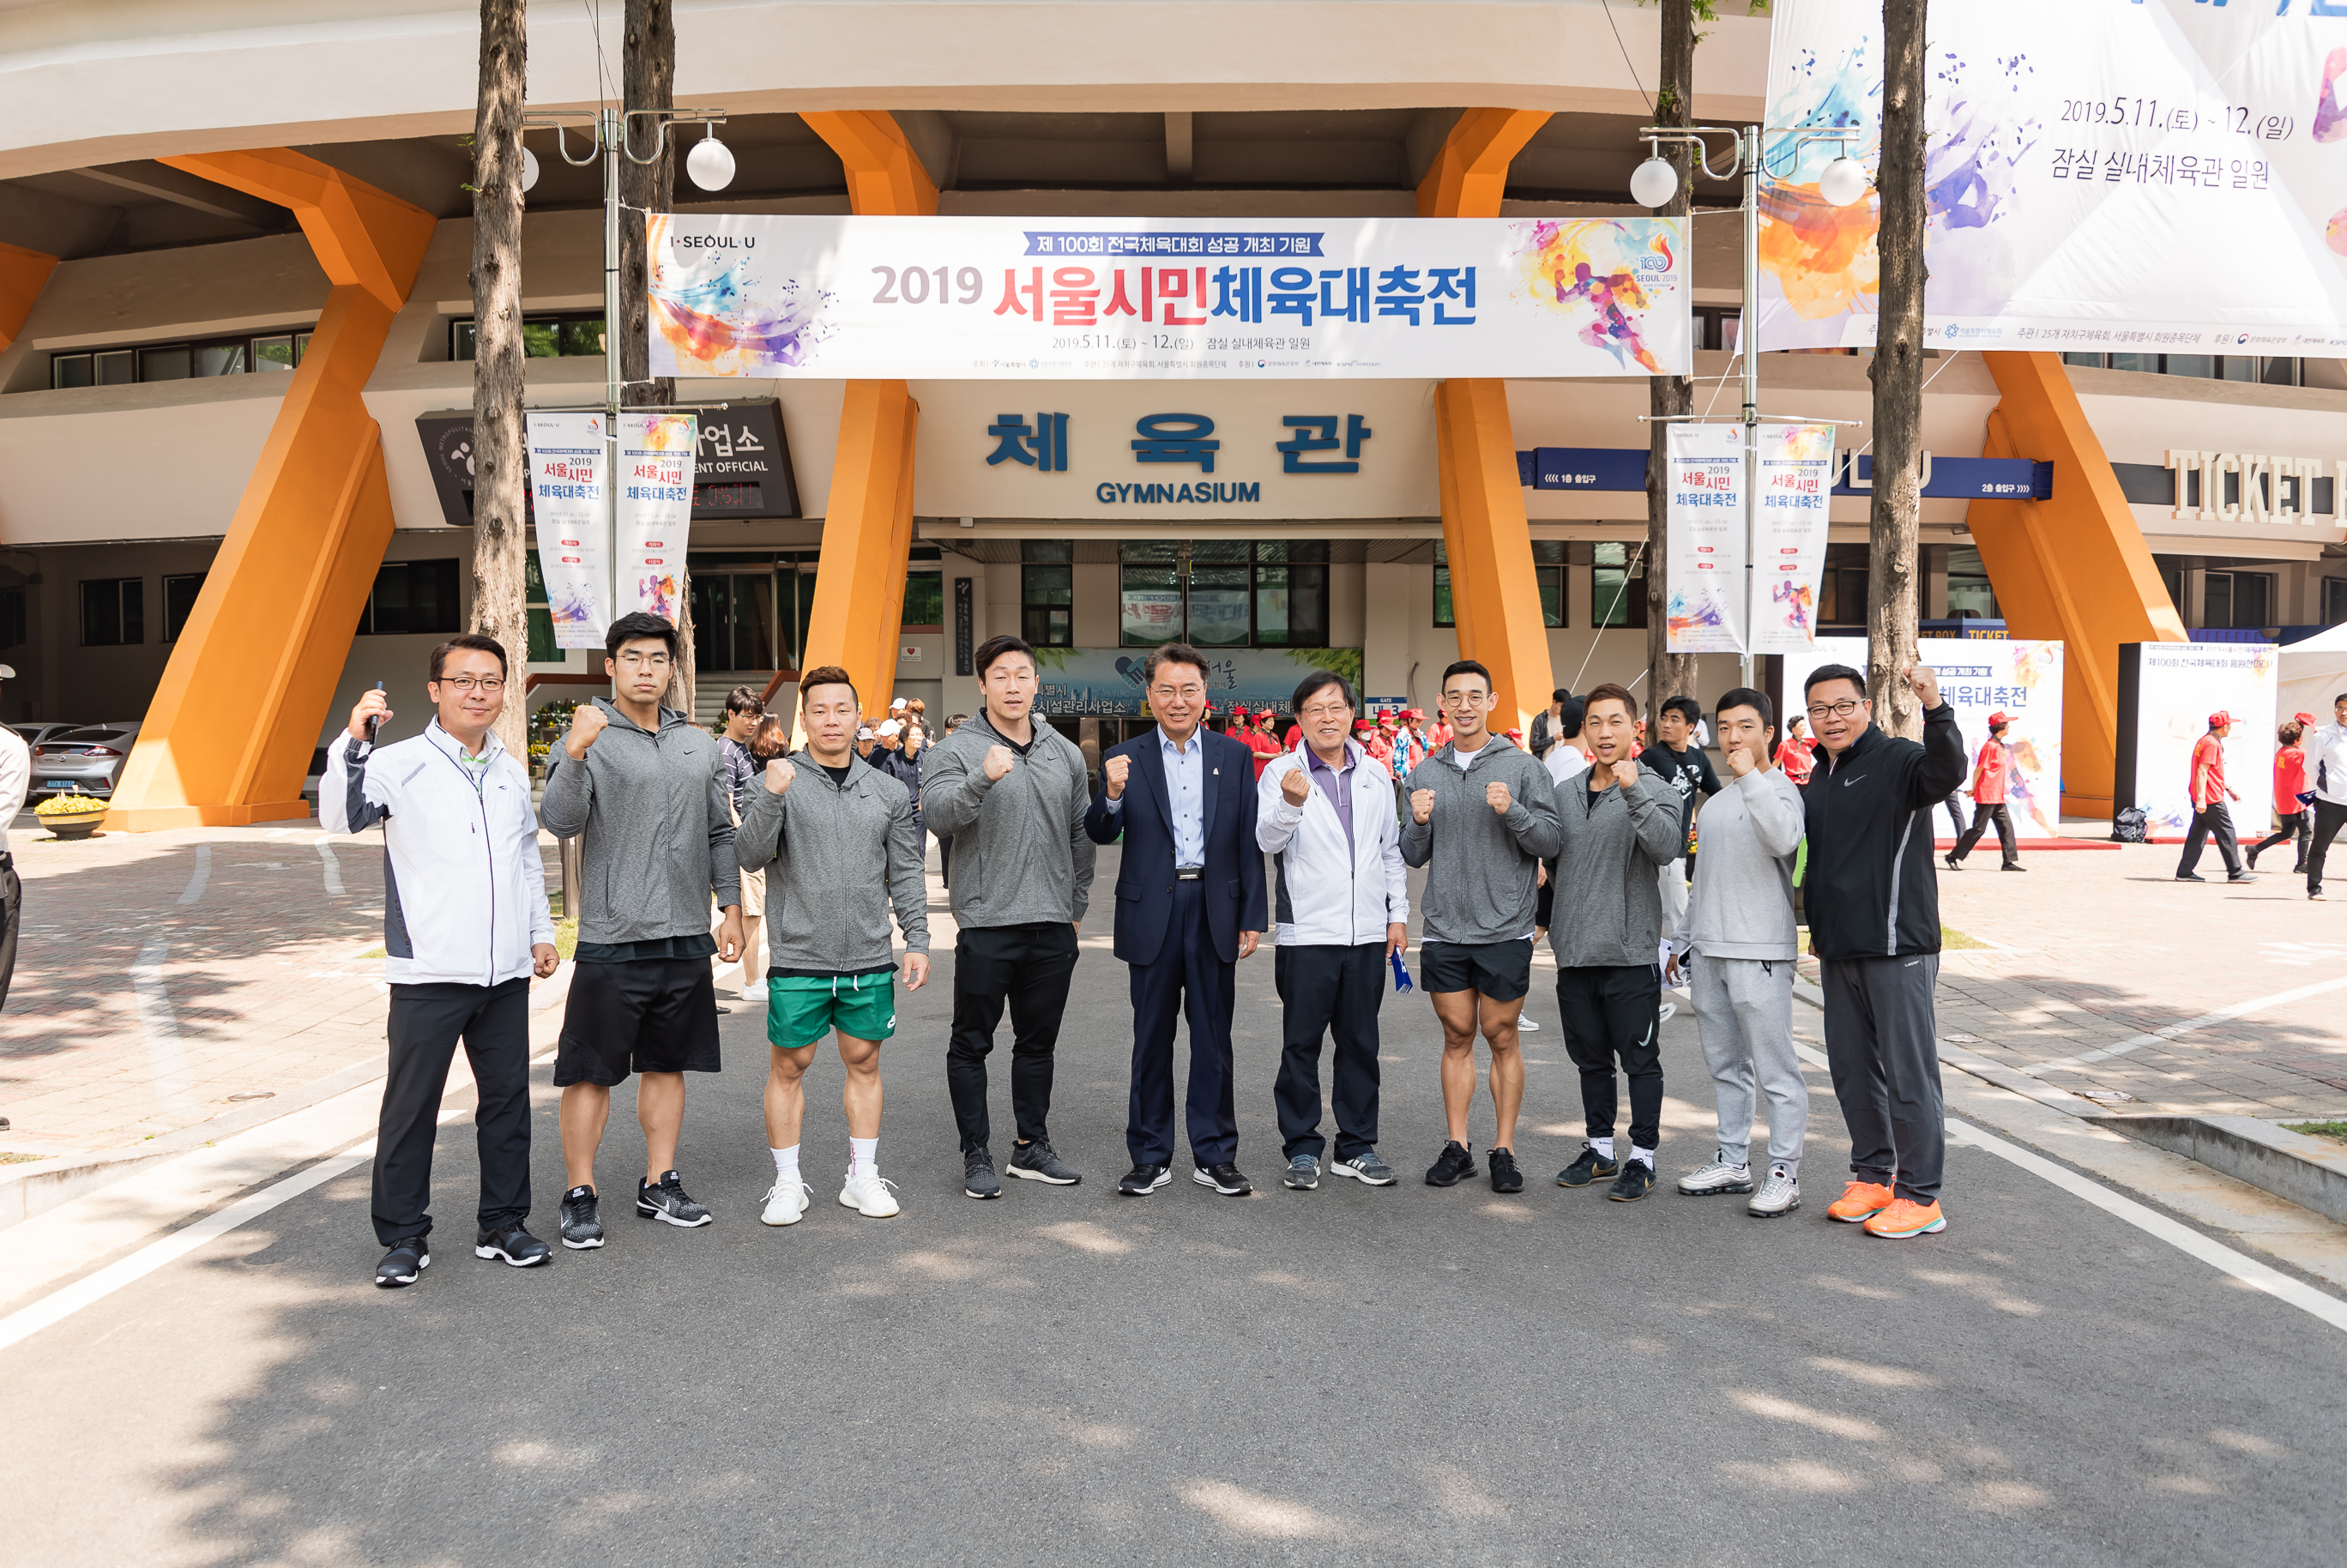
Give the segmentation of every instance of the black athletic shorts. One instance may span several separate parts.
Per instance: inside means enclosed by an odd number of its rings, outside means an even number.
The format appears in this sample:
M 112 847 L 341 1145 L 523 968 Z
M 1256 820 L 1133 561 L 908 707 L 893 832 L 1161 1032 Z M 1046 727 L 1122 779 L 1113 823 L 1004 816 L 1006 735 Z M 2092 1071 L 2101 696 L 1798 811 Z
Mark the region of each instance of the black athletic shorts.
M 577 963 L 568 995 L 554 1076 L 556 1087 L 579 1083 L 616 1086 L 634 1072 L 719 1071 L 720 1048 L 712 967 L 707 958 Z
M 1489 999 L 1501 1001 L 1523 998 L 1529 991 L 1533 938 L 1487 944 L 1456 944 L 1428 939 L 1421 943 L 1419 989 L 1432 995 L 1473 990 Z

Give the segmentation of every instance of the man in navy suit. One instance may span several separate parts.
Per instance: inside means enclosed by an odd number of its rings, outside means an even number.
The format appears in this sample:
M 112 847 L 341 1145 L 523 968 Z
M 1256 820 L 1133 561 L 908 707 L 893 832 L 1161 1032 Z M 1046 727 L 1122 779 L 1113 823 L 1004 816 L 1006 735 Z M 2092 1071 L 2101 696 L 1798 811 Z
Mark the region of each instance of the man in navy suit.
M 1096 844 L 1124 840 L 1116 895 L 1113 953 L 1128 964 L 1135 1025 L 1127 1143 L 1135 1167 L 1119 1184 L 1124 1195 L 1144 1195 L 1168 1183 L 1174 1149 L 1173 1046 L 1177 1017 L 1187 1010 L 1191 1049 L 1185 1113 L 1196 1182 L 1228 1196 L 1253 1190 L 1235 1163 L 1236 1138 L 1231 1036 L 1235 962 L 1252 955 L 1267 923 L 1265 872 L 1257 843 L 1254 756 L 1246 745 L 1201 728 L 1207 702 L 1205 658 L 1187 644 L 1168 643 L 1149 655 L 1143 683 L 1157 729 L 1111 750 L 1102 761 L 1102 787 L 1086 817 L 1086 832 Z

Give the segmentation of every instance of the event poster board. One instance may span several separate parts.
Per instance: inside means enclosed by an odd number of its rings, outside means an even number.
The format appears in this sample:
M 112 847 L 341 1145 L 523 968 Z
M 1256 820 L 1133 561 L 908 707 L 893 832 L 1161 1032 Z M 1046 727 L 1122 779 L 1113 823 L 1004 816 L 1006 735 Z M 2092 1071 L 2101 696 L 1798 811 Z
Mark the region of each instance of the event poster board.
M 2147 642 L 2119 645 L 2119 735 L 2116 772 L 2116 806 L 2145 809 L 2147 837 L 2175 842 L 2187 834 L 2192 811 L 2189 797 L 2190 757 L 2211 713 L 2221 710 L 2236 716 L 2231 732 L 2222 743 L 2227 784 L 2241 799 L 2228 803 L 2237 834 L 2248 844 L 2266 834 L 2271 812 L 2274 714 L 2278 699 L 2280 649 L 2269 644 Z
M 1835 452 L 1833 425 L 1824 424 L 1764 424 L 1759 425 L 1751 612 L 1751 652 L 1758 654 L 1806 654 L 1815 641 L 1818 599 L 1829 538 L 1829 511 Z
M 1666 487 L 1668 618 L 1667 647 L 1671 653 L 1741 652 L 1745 646 L 1746 540 L 1745 452 L 1740 425 L 1675 423 L 1666 427 Z
M 620 422 L 620 475 L 617 491 L 616 538 L 621 569 L 619 589 L 620 614 L 641 610 L 682 625 L 682 609 L 699 435 L 696 416 L 690 413 L 628 411 Z
M 600 649 L 610 616 L 610 511 L 605 415 L 600 413 L 526 413 L 525 416 L 539 560 L 558 648 Z
M 2347 346 L 2347 5 L 2115 1 L 1971 0 L 1932 8 L 1926 126 L 1927 342 L 1935 346 L 2301 354 Z M 1799 128 L 1857 127 L 1852 150 L 1872 171 L 1879 163 L 1882 78 L 1881 0 L 1778 0 L 1772 24 L 1764 149 L 1769 171 L 1761 194 L 1759 342 L 1767 350 L 1871 345 L 1880 307 L 1876 199 L 1837 210 L 1819 197 L 1819 176 L 1842 148 L 1831 139 L 1796 145 Z
M 1834 456 L 1833 427 L 1827 424 L 1761 424 L 1757 428 L 1757 490 L 1751 500 L 1749 562 L 1747 555 L 1745 451 L 1740 425 L 1671 424 L 1667 436 L 1668 647 L 1672 653 L 1807 654 L 1815 638 L 1817 600 L 1826 550 Z
M 648 219 L 651 374 L 692 377 L 1071 380 L 1685 375 L 1693 364 L 1689 220 L 1656 218 L 1399 219 L 1051 219 L 675 213 Z
M 1965 822 L 1973 820 L 1969 784 L 1993 712 L 2003 711 L 2010 720 L 2005 738 L 2012 754 L 2006 803 L 2019 840 L 2059 838 L 2064 647 L 2054 641 L 1926 638 L 1918 642 L 1919 658 L 1935 671 L 1943 698 L 1954 707 L 1966 753 Z M 1819 638 L 1809 653 L 1785 657 L 1783 690 L 1788 712 L 1800 711 L 1808 674 L 1819 666 L 1839 663 L 1864 671 L 1869 649 L 1864 638 Z M 1935 835 L 1946 821 L 1935 806 Z

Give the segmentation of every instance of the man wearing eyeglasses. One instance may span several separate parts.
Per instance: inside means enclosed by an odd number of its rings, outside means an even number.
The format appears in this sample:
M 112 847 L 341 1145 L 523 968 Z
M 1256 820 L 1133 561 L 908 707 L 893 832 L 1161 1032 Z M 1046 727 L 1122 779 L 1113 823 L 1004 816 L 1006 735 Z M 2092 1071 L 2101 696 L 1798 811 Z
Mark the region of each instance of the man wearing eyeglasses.
M 1901 671 L 1922 708 L 1922 743 L 1887 735 L 1872 725 L 1863 672 L 1836 663 L 1813 670 L 1806 683 L 1807 710 L 1822 753 L 1803 798 L 1808 852 L 1805 895 L 1812 952 L 1820 959 L 1826 1044 L 1835 1091 L 1852 1141 L 1851 1180 L 1827 1214 L 1878 1236 L 1901 1239 L 1945 1229 L 1939 1196 L 1945 1150 L 1933 999 L 1941 943 L 1931 815 L 1964 775 L 1966 757 L 1952 707 L 1941 699 L 1934 671 L 1919 664 Z
M 712 1215 L 685 1193 L 675 1163 L 688 1072 L 717 1072 L 721 1065 L 711 956 L 732 963 L 743 948 L 740 881 L 732 805 L 716 738 L 659 702 L 673 676 L 678 633 L 666 619 L 637 610 L 614 620 L 607 630 L 605 669 L 616 694 L 579 706 L 549 774 L 539 811 L 548 832 L 580 840 L 579 938 L 555 1073 L 567 1174 L 561 1240 L 573 1250 L 600 1247 L 605 1239 L 593 1170 L 614 1086 L 640 1074 L 636 1105 L 646 1144 L 645 1173 L 637 1185 L 636 1213 L 681 1228 L 705 1225 Z M 718 933 L 710 934 L 711 892 L 723 910 Z
M 379 1243 L 388 1248 L 374 1276 L 380 1288 L 411 1286 L 429 1261 L 429 1186 L 438 1115 L 448 1071 L 461 1039 L 479 1092 L 475 1118 L 481 1179 L 476 1256 L 525 1267 L 546 1263 L 550 1250 L 524 1227 L 529 1207 L 528 980 L 554 973 L 558 958 L 526 767 L 504 749 L 493 727 L 505 702 L 506 652 L 493 639 L 466 633 L 437 646 L 429 656 L 427 692 L 436 711 L 422 736 L 375 748 L 375 726 L 394 715 L 381 689 L 365 693 L 329 752 L 319 795 L 323 830 L 344 835 L 381 825 L 384 842 L 384 978 L 389 985 L 388 1062 L 374 1168 L 372 1214 Z

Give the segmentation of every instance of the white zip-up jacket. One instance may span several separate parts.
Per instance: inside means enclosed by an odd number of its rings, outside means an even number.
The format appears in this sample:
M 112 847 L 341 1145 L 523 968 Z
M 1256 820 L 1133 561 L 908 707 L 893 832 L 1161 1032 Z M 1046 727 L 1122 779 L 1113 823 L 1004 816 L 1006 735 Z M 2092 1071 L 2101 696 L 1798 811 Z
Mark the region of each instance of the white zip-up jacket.
M 2335 723 L 2321 726 L 2305 736 L 2302 742 L 2307 760 L 2307 778 L 2318 800 L 2347 806 L 2347 727 Z M 2273 806 L 2278 812 L 2296 803 L 2277 800 Z
M 1296 749 L 1269 760 L 1258 782 L 1257 841 L 1261 849 L 1275 856 L 1275 940 L 1278 946 L 1353 946 L 1385 941 L 1389 923 L 1407 923 L 1409 915 L 1405 868 L 1400 851 L 1392 774 L 1352 742 L 1346 742 L 1349 770 L 1343 776 L 1352 800 L 1352 844 L 1348 854 L 1343 821 L 1317 782 L 1314 780 L 1302 806 L 1289 804 L 1281 789 L 1286 775 L 1307 766 L 1307 743 L 1300 736 Z
M 384 979 L 392 984 L 453 983 L 492 986 L 532 973 L 532 944 L 555 941 L 528 773 L 489 733 L 490 762 L 477 784 L 461 760 L 461 747 L 435 718 L 422 736 L 372 749 L 343 732 L 331 747 L 320 787 L 321 821 L 327 833 L 352 834 L 380 824 L 384 831 Z

